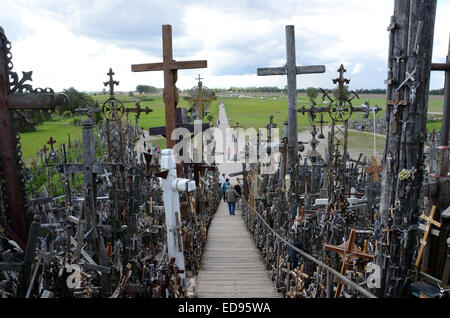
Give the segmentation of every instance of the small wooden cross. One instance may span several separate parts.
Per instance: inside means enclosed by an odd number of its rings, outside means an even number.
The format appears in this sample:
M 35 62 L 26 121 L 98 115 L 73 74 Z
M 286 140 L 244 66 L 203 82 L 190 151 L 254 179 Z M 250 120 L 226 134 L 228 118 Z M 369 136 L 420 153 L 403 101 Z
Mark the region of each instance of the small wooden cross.
M 345 275 L 347 271 L 347 267 L 350 262 L 355 258 L 362 258 L 368 260 L 373 260 L 373 256 L 370 254 L 362 252 L 354 243 L 355 238 L 356 234 L 356 231 L 353 227 L 350 232 L 349 239 L 344 243 L 338 246 L 333 245 L 329 244 L 324 244 L 324 249 L 330 250 L 338 253 L 342 261 L 341 274 Z M 335 294 L 335 298 L 339 298 L 341 294 L 343 285 L 342 282 L 339 282 Z
M 47 140 L 47 144 L 49 144 L 51 148 L 51 151 L 54 152 L 54 149 L 53 144 L 56 143 L 56 139 L 55 141 L 52 136 L 51 136 L 49 140 L 48 142 Z
M 426 221 L 426 226 L 423 237 L 420 242 L 421 244 L 417 258 L 415 263 L 416 267 L 419 267 L 424 250 L 425 246 L 426 246 L 428 237 L 431 227 L 432 223 L 433 224 L 438 227 L 441 227 L 441 223 L 438 222 L 433 219 L 437 206 L 433 205 L 429 217 L 424 214 L 423 214 L 419 217 L 423 219 Z
M 397 133 L 398 129 L 398 117 L 399 115 L 398 110 L 398 106 L 407 106 L 408 104 L 409 103 L 405 100 L 400 100 L 399 96 L 399 92 L 396 92 L 396 96 L 394 100 L 387 100 L 386 104 L 389 106 L 393 107 L 393 112 L 395 117 L 394 121 L 395 120 L 393 128 L 393 132 L 396 133 Z
M 377 161 L 375 157 L 373 156 L 371 156 L 371 166 L 369 166 L 365 167 L 365 171 L 368 173 L 373 175 L 373 179 L 374 183 L 378 183 L 379 181 L 379 173 L 382 172 L 383 168 L 383 166 L 379 165 L 377 165 Z
M 205 68 L 207 67 L 207 60 L 183 61 L 178 62 L 173 59 L 172 40 L 172 25 L 163 25 L 162 28 L 163 54 L 163 63 L 157 63 L 137 64 L 131 65 L 132 72 L 155 71 L 164 70 L 164 84 L 163 97 L 165 105 L 166 131 L 166 140 L 168 148 L 174 148 L 175 140 L 171 140 L 172 132 L 176 127 L 176 109 L 178 102 L 178 93 L 175 84 L 177 80 L 177 71 L 180 69 Z

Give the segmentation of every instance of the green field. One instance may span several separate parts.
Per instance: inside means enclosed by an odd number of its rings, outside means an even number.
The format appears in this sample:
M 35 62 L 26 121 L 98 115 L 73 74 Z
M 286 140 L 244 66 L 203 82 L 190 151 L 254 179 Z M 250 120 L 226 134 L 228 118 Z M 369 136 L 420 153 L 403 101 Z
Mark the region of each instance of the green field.
M 27 132 L 21 133 L 21 140 L 23 156 L 26 163 L 41 149 L 42 149 L 51 136 L 56 142 L 54 145 L 55 148 L 62 143 L 68 143 L 69 134 L 72 141 L 81 136 L 81 126 L 74 126 L 70 124 L 71 118 L 68 119 L 64 119 L 48 121 L 41 125 L 37 126 L 37 132 Z M 46 148 L 51 148 L 48 144 Z
M 209 110 L 214 117 L 214 123 L 217 119 L 220 100 L 224 100 L 228 117 L 231 125 L 237 122 L 245 128 L 251 127 L 260 128 L 265 127 L 269 122 L 269 116 L 273 114 L 275 122 L 281 129 L 288 116 L 287 95 L 275 95 L 260 97 L 219 97 L 212 104 Z M 69 125 L 72 118 L 50 121 L 38 126 L 36 132 L 21 133 L 21 140 L 24 160 L 29 163 L 30 158 L 43 147 L 51 135 L 57 142 L 55 146 L 68 142 L 68 132 L 73 140 L 81 135 L 81 127 Z M 130 97 L 126 95 L 118 95 L 117 98 L 123 102 L 125 107 L 135 107 L 135 100 L 152 98 L 152 101 L 141 101 L 141 107 L 148 107 L 154 110 L 149 115 L 141 114 L 138 125 L 146 130 L 151 127 L 165 126 L 165 114 L 162 96 L 140 96 Z M 359 100 L 353 102 L 353 106 L 359 106 L 368 99 L 371 105 L 378 105 L 385 109 L 385 95 L 361 95 Z M 429 102 L 429 112 L 442 112 L 443 96 L 431 96 Z M 299 113 L 298 120 L 299 132 L 307 129 L 309 125 L 308 116 Z M 309 107 L 310 103 L 305 95 L 298 95 L 298 108 L 304 106 Z M 91 96 L 101 105 L 108 99 L 108 95 Z M 427 129 L 440 129 L 441 122 L 427 123 Z M 180 96 L 178 106 L 188 108 L 188 103 Z M 161 147 L 165 147 L 165 139 L 161 138 L 153 141 Z M 134 125 L 135 121 L 135 114 L 130 113 L 129 122 Z M 359 113 L 351 115 L 353 119 L 361 118 Z M 330 122 L 329 114 L 324 114 L 324 120 Z M 382 111 L 377 116 L 382 116 Z M 318 97 L 316 101 L 321 101 Z

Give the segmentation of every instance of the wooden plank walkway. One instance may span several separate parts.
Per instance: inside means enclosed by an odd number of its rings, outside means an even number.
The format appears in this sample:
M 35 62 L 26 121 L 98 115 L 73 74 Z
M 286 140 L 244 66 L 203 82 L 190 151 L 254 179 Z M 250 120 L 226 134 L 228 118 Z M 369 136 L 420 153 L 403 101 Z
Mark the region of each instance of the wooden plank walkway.
M 251 235 L 247 229 L 240 210 L 236 210 L 236 215 L 230 216 L 228 212 L 228 208 L 226 202 L 221 202 L 209 229 L 208 239 L 205 252 L 202 258 L 197 284 L 197 292 L 199 298 L 211 297 L 212 298 L 259 298 L 263 297 L 272 298 L 276 298 L 280 297 L 268 275 L 269 275 L 264 266 L 262 258 L 258 253 Z
M 248 231 L 242 216 L 241 210 L 236 210 L 236 215 L 230 216 L 228 212 L 228 205 L 222 201 L 219 206 L 208 231 L 208 239 L 202 259 L 197 281 L 197 297 L 202 298 L 275 298 L 282 297 L 277 292 L 265 268 L 262 258 L 258 253 L 252 237 Z M 219 172 L 228 175 L 233 172 L 241 171 L 243 165 L 236 163 L 224 163 L 219 165 Z M 219 111 L 220 125 L 223 130 L 229 126 L 225 108 L 221 106 Z M 227 145 L 231 145 L 231 140 L 227 140 Z M 235 178 L 231 178 L 233 184 L 235 184 Z

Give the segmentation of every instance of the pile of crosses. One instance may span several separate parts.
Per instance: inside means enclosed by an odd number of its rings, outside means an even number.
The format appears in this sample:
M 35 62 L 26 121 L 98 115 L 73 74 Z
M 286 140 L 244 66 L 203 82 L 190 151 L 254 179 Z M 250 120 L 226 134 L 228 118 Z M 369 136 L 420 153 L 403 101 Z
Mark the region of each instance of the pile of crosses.
M 0 297 L 24 297 L 28 298 L 73 297 L 80 298 L 103 297 L 148 297 L 153 298 L 186 297 L 190 277 L 195 276 L 198 270 L 209 224 L 220 200 L 215 166 L 187 163 L 181 171 L 189 179 L 177 178 L 172 150 L 158 151 L 154 145 L 144 152 L 138 153 L 134 148 L 139 131 L 123 119 L 129 112 L 149 114 L 152 110 L 147 107 L 126 108 L 114 94 L 114 86 L 119 84 L 113 77 L 114 73 L 110 68 L 108 76 L 109 97 L 100 108 L 88 107 L 76 110 L 89 116 L 82 120 L 82 138 L 69 143 L 68 152 L 65 145 L 55 148 L 53 137 L 48 140 L 49 149 L 45 146 L 27 169 L 21 158 L 19 135 L 14 134 L 14 127 L 2 127 L 2 132 L 14 137 L 15 143 L 7 144 L 4 139 L 1 146 L 0 235 Z M 8 101 L 7 107 L 32 108 L 42 104 L 42 108 L 53 110 L 58 105 L 68 104 L 67 96 L 55 95 L 49 88 L 44 92 L 33 90 L 29 84 L 23 84 L 32 77 L 24 75 L 23 79 L 1 88 Z M 3 78 L 17 79 L 17 74 L 12 71 L 10 44 L 0 29 L 2 55 L 8 63 L 0 65 Z M 32 183 L 33 169 L 38 170 L 37 176 L 59 175 L 59 186 L 51 185 L 47 179 L 39 189 L 24 190 L 27 183 Z M 102 112 L 105 120 L 96 124 L 91 116 L 97 112 Z M 11 115 L 8 109 L 1 114 L 1 121 Z M 46 188 L 58 190 L 61 194 L 57 196 Z M 11 163 L 8 159 L 11 154 L 17 159 Z M 3 103 L 0 109 L 5 110 Z
M 258 75 L 288 75 L 289 115 L 281 142 L 276 144 L 267 140 L 257 140 L 258 145 L 267 144 L 266 151 L 279 154 L 265 162 L 258 157 L 250 163 L 251 156 L 260 156 L 258 151 L 252 151 L 250 143 L 245 152 L 247 162 L 243 163 L 244 195 L 243 215 L 279 291 L 286 297 L 300 298 L 333 297 L 357 297 L 375 295 L 379 297 L 446 297 L 450 275 L 450 201 L 448 165 L 449 159 L 448 132 L 450 113 L 449 96 L 450 60 L 443 64 L 431 63 L 431 40 L 424 32 L 433 32 L 427 26 L 433 24 L 435 5 L 425 9 L 412 0 L 411 13 L 406 12 L 404 1 L 398 1 L 390 26 L 389 67 L 388 90 L 386 106 L 386 145 L 381 166 L 374 159 L 350 158 L 347 151 L 349 121 L 355 112 L 377 112 L 366 103 L 359 107 L 354 106 L 359 91 L 345 97 L 343 84 L 348 84 L 343 65 L 338 69 L 339 77 L 332 81 L 338 85 L 338 97 L 332 98 L 327 91 L 322 89 L 322 104 L 296 109 L 296 74 L 324 72 L 324 66 L 296 66 L 293 26 L 286 26 L 287 62 L 285 67 L 258 69 Z M 423 84 L 429 76 L 430 70 L 446 70 L 446 90 L 443 127 L 438 141 L 434 134 L 427 139 L 425 132 L 427 89 Z M 305 142 L 297 140 L 297 112 L 310 116 L 312 138 L 310 151 L 302 158 Z M 317 151 L 316 124 L 323 125 L 323 113 L 327 113 L 331 119 L 328 144 L 323 158 Z M 276 161 L 280 166 L 272 173 L 264 175 L 265 169 Z M 339 270 L 346 280 L 336 277 Z M 407 42 L 412 45 L 406 49 L 401 47 Z M 416 26 L 407 32 L 409 24 Z M 424 152 L 424 143 L 429 148 Z M 271 120 L 267 127 L 273 127 Z

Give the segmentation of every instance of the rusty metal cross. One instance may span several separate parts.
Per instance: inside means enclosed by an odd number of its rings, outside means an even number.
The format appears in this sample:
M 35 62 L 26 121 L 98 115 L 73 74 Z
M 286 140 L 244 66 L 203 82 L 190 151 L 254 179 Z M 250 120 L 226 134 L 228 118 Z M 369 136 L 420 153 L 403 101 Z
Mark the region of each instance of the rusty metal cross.
M 137 64 L 131 65 L 132 72 L 157 71 L 164 70 L 164 84 L 163 97 L 165 104 L 166 132 L 166 140 L 168 148 L 172 148 L 175 144 L 175 140 L 171 140 L 172 132 L 176 126 L 176 107 L 178 103 L 178 93 L 175 84 L 177 80 L 177 71 L 180 69 L 205 68 L 207 67 L 207 60 L 181 61 L 176 62 L 173 58 L 172 41 L 172 25 L 163 25 L 162 28 L 163 56 L 163 63 L 157 63 Z
M 3 170 L 1 179 L 2 178 L 6 186 L 6 193 L 5 198 L 8 203 L 9 210 L 11 217 L 11 228 L 6 224 L 2 224 L 8 233 L 17 238 L 19 245 L 24 248 L 27 241 L 27 237 L 25 220 L 26 210 L 26 201 L 22 179 L 21 170 L 21 158 L 18 152 L 17 146 L 19 143 L 13 123 L 13 112 L 16 110 L 41 110 L 54 111 L 55 106 L 62 106 L 68 104 L 68 99 L 66 95 L 62 94 L 55 95 L 53 90 L 49 88 L 43 90 L 38 88 L 33 90 L 32 86 L 25 83 L 31 80 L 32 72 L 24 72 L 21 81 L 13 68 L 11 49 L 11 44 L 8 40 L 4 32 L 3 28 L 0 27 L 0 137 L 1 161 Z

